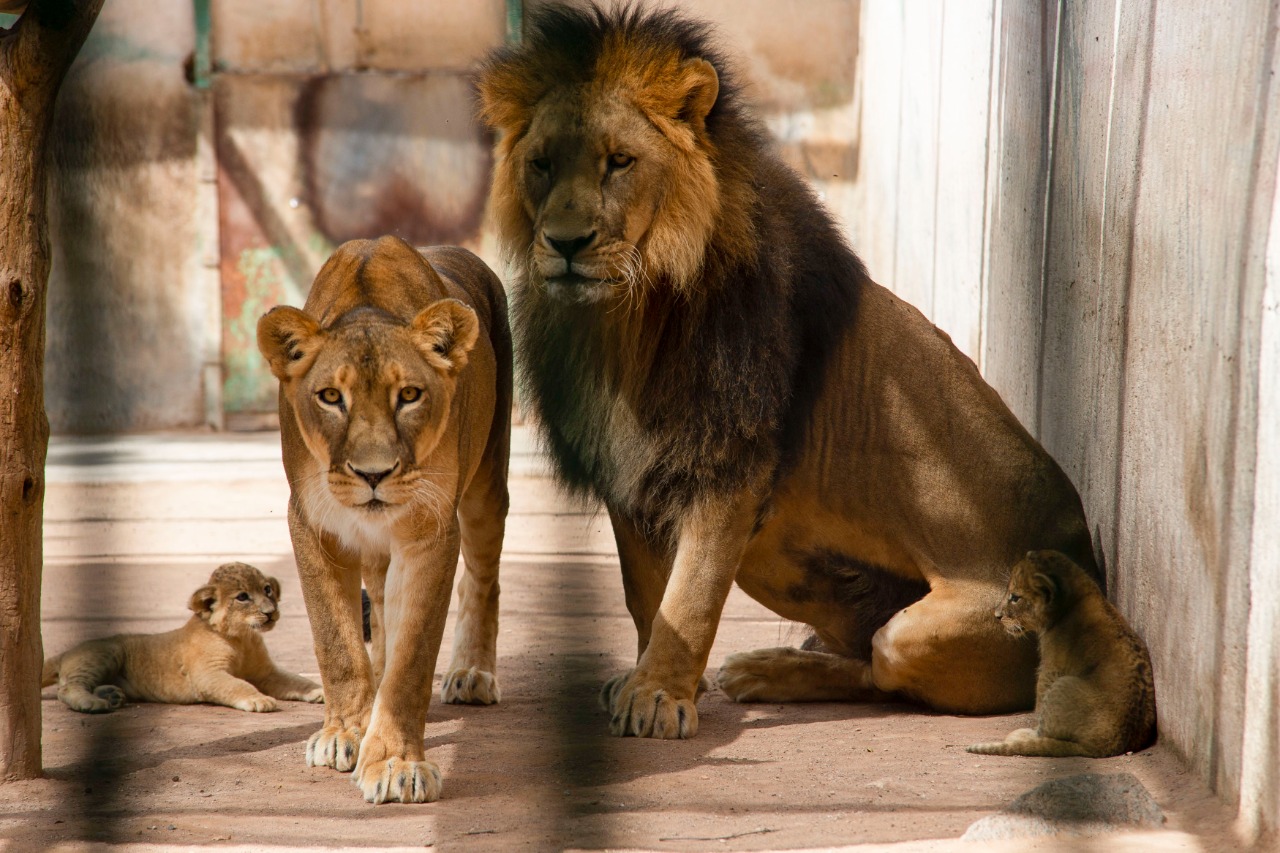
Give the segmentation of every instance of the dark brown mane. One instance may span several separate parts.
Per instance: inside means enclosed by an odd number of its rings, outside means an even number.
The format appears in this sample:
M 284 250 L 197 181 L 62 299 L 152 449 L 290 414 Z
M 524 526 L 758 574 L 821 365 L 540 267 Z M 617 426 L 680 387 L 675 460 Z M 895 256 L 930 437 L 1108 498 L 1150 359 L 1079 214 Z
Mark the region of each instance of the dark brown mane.
M 519 269 L 512 303 L 521 382 L 567 487 L 596 495 L 649 528 L 671 533 L 670 525 L 699 494 L 731 492 L 781 473 L 797 454 L 831 354 L 854 319 L 857 285 L 866 273 L 804 181 L 780 161 L 762 124 L 744 109 L 739 89 L 705 26 L 674 12 L 549 6 L 533 13 L 524 44 L 496 52 L 484 66 L 482 88 L 503 96 L 486 98 L 486 119 L 521 133 L 541 97 L 565 81 L 586 82 L 601 74 L 640 76 L 630 88 L 662 85 L 648 76 L 664 57 L 707 59 L 720 77 L 719 95 L 707 118 L 705 155 L 713 163 L 721 195 L 720 215 L 705 252 L 701 274 L 690 295 L 659 279 L 625 307 L 555 303 Z M 617 403 L 635 415 L 643 448 L 606 446 L 608 407 Z M 597 61 L 604 50 L 614 50 L 607 68 Z M 635 54 L 628 62 L 615 55 L 618 50 Z

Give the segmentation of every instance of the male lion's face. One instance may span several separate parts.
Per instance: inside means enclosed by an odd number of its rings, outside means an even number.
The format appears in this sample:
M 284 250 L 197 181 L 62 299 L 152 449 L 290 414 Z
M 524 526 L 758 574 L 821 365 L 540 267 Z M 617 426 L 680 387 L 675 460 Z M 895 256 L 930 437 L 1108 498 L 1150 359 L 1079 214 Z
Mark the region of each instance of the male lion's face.
M 694 287 L 719 210 L 718 181 L 703 121 L 717 98 L 718 76 L 706 60 L 669 58 L 644 82 L 610 76 L 554 87 L 526 103 L 523 89 L 507 86 L 502 72 L 494 71 L 480 83 L 491 121 L 506 133 L 494 181 L 494 211 L 507 251 L 523 266 L 530 281 L 556 300 L 593 303 L 615 294 L 623 298 L 662 279 L 677 290 Z
M 290 399 L 299 430 L 318 467 L 316 478 L 301 485 L 317 513 L 355 511 L 356 517 L 317 519 L 320 524 L 340 522 L 374 523 L 410 506 L 439 504 L 432 477 L 441 473 L 430 466 L 431 456 L 447 424 L 458 374 L 478 336 L 478 322 L 472 309 L 453 299 L 442 299 L 426 307 L 408 324 L 376 308 L 356 308 L 324 330 L 309 316 L 294 308 L 276 308 L 261 320 L 259 342 L 281 381 L 283 393 Z

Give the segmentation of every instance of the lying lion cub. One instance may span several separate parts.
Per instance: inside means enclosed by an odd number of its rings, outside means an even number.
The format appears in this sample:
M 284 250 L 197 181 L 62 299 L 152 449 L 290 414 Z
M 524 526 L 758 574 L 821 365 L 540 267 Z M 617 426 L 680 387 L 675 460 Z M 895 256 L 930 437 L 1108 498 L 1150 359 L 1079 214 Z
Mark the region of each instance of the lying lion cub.
M 288 519 L 327 700 L 325 724 L 307 743 L 306 763 L 355 772 L 355 781 L 370 803 L 436 801 L 442 788 L 439 769 L 424 758 L 423 736 L 433 677 L 460 550 L 465 560 L 452 658 L 441 687 L 443 702 L 493 704 L 501 698 L 496 675 L 498 568 L 508 504 L 507 478 L 512 390 L 511 348 L 503 286 L 479 258 L 460 248 L 439 247 L 417 251 L 397 237 L 350 242 L 340 246 L 316 276 L 304 309 L 276 307 L 259 321 L 258 344 L 280 383 L 280 419 L 284 465 L 291 489 Z M 364 581 L 371 603 L 372 661 L 362 642 L 360 581 Z
M 215 569 L 207 584 L 194 592 L 188 606 L 195 613 L 182 628 L 156 635 L 126 634 L 86 642 L 44 662 L 42 687 L 58 683 L 58 698 L 73 710 L 90 713 L 111 712 L 128 700 L 180 704 L 211 703 L 254 712 L 277 711 L 275 699 L 323 702 L 322 687 L 308 679 L 279 669 L 271 661 L 261 634 L 272 629 L 279 618 L 280 583 L 246 563 L 232 562 Z
M 1107 599 L 1094 581 L 1065 555 L 1054 551 L 1033 551 L 1014 567 L 1006 601 L 995 614 L 1010 635 L 1039 634 L 1041 661 L 1038 673 L 1036 712 L 1039 718 L 1038 729 L 1016 729 L 1001 742 L 977 744 L 968 747 L 968 752 L 1002 755 L 1107 757 L 1144 748 L 1154 740 L 1156 715 L 1151 664 L 1146 646 Z

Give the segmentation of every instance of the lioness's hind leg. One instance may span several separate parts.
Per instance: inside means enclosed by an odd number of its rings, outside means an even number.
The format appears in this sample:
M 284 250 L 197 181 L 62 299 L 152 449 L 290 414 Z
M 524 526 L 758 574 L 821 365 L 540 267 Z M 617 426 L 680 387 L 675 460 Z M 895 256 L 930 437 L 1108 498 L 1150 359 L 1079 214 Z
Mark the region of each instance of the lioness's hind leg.
M 505 521 L 509 502 L 506 484 L 504 455 L 500 461 L 503 467 L 501 472 L 484 465 L 459 505 L 459 525 L 465 570 L 458 582 L 458 608 L 451 661 L 442 679 L 441 701 L 454 704 L 494 704 L 501 700 L 501 691 L 496 672 L 499 592 L 499 562 L 505 530 Z
M 720 689 L 737 702 L 869 701 L 884 697 L 872 684 L 871 669 L 867 662 L 829 653 L 781 647 L 729 655 L 719 672 L 718 678 Z

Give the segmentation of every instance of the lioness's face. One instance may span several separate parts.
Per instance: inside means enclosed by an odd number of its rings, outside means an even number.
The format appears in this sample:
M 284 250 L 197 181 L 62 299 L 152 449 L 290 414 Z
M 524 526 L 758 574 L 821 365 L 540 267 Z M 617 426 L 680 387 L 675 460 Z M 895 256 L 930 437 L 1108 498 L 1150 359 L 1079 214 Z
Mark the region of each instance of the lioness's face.
M 322 517 L 336 510 L 357 512 L 343 521 L 375 522 L 378 518 L 413 506 L 438 504 L 440 496 L 432 480 L 443 473 L 432 465 L 432 454 L 446 428 L 459 375 L 479 334 L 475 311 L 454 299 L 441 299 L 425 307 L 409 323 L 377 308 L 361 307 L 347 312 L 325 329 L 298 308 L 278 307 L 263 317 L 259 325 L 259 343 L 290 402 L 300 434 L 317 465 L 316 476 L 301 483 L 304 497 Z M 315 521 L 326 526 L 338 519 L 317 517 Z

